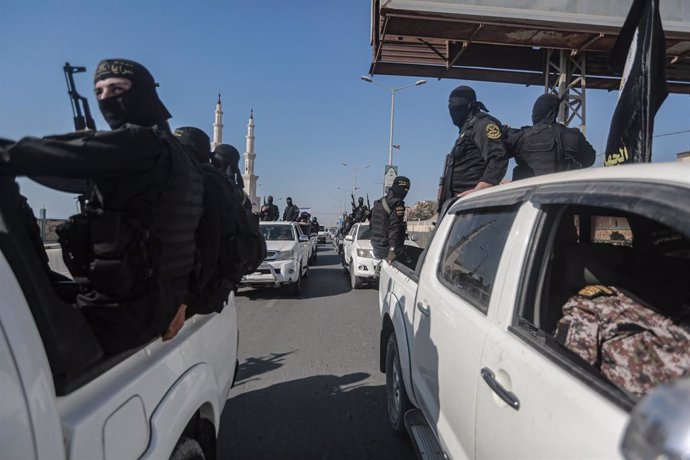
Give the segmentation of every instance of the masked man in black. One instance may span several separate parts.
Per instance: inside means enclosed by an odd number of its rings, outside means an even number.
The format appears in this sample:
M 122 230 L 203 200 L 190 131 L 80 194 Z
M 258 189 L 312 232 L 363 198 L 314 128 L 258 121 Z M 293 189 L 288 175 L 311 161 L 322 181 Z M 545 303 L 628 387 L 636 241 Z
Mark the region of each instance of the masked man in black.
M 240 156 L 239 152 L 234 146 L 227 144 L 220 144 L 215 147 L 212 163 L 218 169 L 238 186 L 238 195 L 245 209 L 250 212 L 254 212 L 251 201 L 244 190 L 244 182 L 239 167 Z
M 404 199 L 410 189 L 410 180 L 403 176 L 397 176 L 387 194 L 379 200 L 375 201 L 371 212 L 370 228 L 372 232 L 371 240 L 374 256 L 380 259 L 384 259 L 390 263 L 396 259 L 405 264 L 410 264 L 410 258 L 406 251 L 404 244 L 407 228 L 404 220 L 405 208 Z
M 592 166 L 597 153 L 577 128 L 569 128 L 556 121 L 561 100 L 555 94 L 544 94 L 537 99 L 533 107 L 532 117 L 533 126 L 524 127 L 518 130 L 510 130 L 506 140 L 506 146 L 509 154 L 514 156 L 517 164 L 513 171 L 512 179 L 516 180 L 546 174 Z
M 260 217 L 261 221 L 278 221 L 280 216 L 279 210 L 277 206 L 273 202 L 273 196 L 267 196 L 267 202 L 263 205 L 260 211 Z
M 353 208 L 352 217 L 354 223 L 363 222 L 369 217 L 369 211 L 368 207 L 364 203 L 364 199 L 361 197 L 359 197 L 357 206 Z
M 223 174 L 211 164 L 210 140 L 207 134 L 195 127 L 176 128 L 173 133 L 184 146 L 188 148 L 191 157 L 199 164 L 202 173 L 204 189 L 203 200 L 203 213 L 197 229 L 197 268 L 186 303 L 188 307 L 188 316 L 213 312 L 220 312 L 231 290 L 235 288 L 234 277 L 224 274 L 222 257 L 228 251 L 224 246 L 224 236 L 236 233 L 236 224 L 240 203 L 237 199 L 237 190 L 230 183 L 231 179 Z
M 296 222 L 299 218 L 300 214 L 299 209 L 296 205 L 293 204 L 291 197 L 287 197 L 286 201 L 287 205 L 284 210 L 283 215 L 283 221 L 294 221 Z
M 449 97 L 449 113 L 454 125 L 460 129 L 459 136 L 450 154 L 448 154 L 439 192 L 439 210 L 445 201 L 456 196 L 461 196 L 499 184 L 506 172 L 508 159 L 502 137 L 501 122 L 487 114 L 488 110 L 483 103 L 476 100 L 476 95 L 473 89 L 467 86 L 459 86 L 452 91 Z
M 82 213 L 74 216 L 58 231 L 65 261 L 82 291 L 74 302 L 87 319 L 106 353 L 112 354 L 140 346 L 161 335 L 165 340 L 175 336 L 184 323 L 188 284 L 193 271 L 196 247 L 195 232 L 202 213 L 202 181 L 200 171 L 170 131 L 167 122 L 170 115 L 156 93 L 156 83 L 146 68 L 135 62 L 123 59 L 109 59 L 99 63 L 94 79 L 96 95 L 102 115 L 113 130 L 108 132 L 81 132 L 45 138 L 26 137 L 0 151 L 0 174 L 12 175 L 47 176 L 89 180 L 93 183 L 85 197 Z

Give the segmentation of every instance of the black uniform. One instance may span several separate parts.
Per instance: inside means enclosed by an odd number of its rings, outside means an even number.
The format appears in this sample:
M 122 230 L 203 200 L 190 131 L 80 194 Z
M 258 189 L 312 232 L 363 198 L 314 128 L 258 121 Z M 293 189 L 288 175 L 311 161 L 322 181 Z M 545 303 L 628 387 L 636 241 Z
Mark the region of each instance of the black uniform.
M 370 226 L 372 233 L 371 240 L 374 256 L 380 259 L 399 259 L 404 262 L 409 259 L 405 251 L 406 222 L 404 221 L 405 205 L 403 200 L 407 193 L 410 184 L 409 179 L 403 176 L 399 176 L 394 179 L 393 184 L 386 195 L 379 200 L 375 200 L 371 215 Z
M 367 206 L 363 204 L 360 204 L 353 209 L 352 216 L 353 222 L 357 223 L 358 222 L 364 222 L 369 216 L 369 210 Z
M 460 134 L 450 154 L 452 163 L 451 190 L 454 195 L 474 188 L 478 182 L 485 182 L 498 185 L 505 175 L 507 168 L 508 160 L 504 144 L 501 138 L 500 122 L 484 112 L 478 112 L 468 118 L 461 128 Z
M 260 213 L 260 217 L 261 221 L 278 221 L 280 216 L 279 209 L 275 204 L 271 203 L 266 203 L 262 208 Z
M 180 305 L 184 302 L 195 256 L 195 231 L 202 213 L 202 179 L 198 167 L 192 163 L 185 150 L 167 130 L 125 124 L 121 129 L 108 132 L 84 132 L 42 139 L 28 137 L 5 149 L 0 156 L 0 170 L 3 174 L 47 176 L 90 179 L 95 183 L 94 196 L 87 213 L 73 216 L 60 232 L 63 254 L 75 279 L 83 285 L 84 291 L 75 302 L 87 318 L 106 352 L 114 353 L 141 345 L 163 333 Z
M 506 144 L 509 154 L 515 157 L 516 165 L 513 171 L 513 181 L 529 177 L 591 166 L 594 162 L 596 155 L 594 148 L 590 145 L 582 133 L 577 128 L 569 128 L 555 121 L 560 102 L 559 98 L 551 94 L 546 94 L 539 97 L 535 103 L 532 116 L 534 125 L 517 130 L 511 130 L 506 139 Z
M 285 207 L 283 215 L 283 221 L 296 221 L 298 220 L 300 215 L 299 208 L 295 205 L 290 202 L 289 202 L 287 206 Z
M 460 86 L 452 91 L 449 98 L 449 112 L 454 124 L 461 130 L 452 150 L 447 156 L 439 194 L 438 205 L 440 210 L 444 202 L 460 193 L 473 189 L 481 182 L 496 185 L 502 180 L 507 169 L 508 159 L 502 137 L 501 123 L 495 118 L 487 114 L 487 109 L 482 103 L 477 101 L 474 90 L 466 86 Z

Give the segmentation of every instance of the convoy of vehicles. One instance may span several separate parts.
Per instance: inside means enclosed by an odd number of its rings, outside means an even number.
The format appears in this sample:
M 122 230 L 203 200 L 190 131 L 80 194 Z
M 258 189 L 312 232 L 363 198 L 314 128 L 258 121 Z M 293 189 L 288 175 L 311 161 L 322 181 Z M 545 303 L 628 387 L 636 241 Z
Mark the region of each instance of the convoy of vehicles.
M 308 236 L 303 234 L 299 225 L 294 222 L 260 222 L 260 230 L 265 239 L 267 248 L 267 257 L 255 272 L 244 276 L 240 286 L 255 287 L 279 287 L 284 286 L 291 295 L 300 295 L 303 277 L 307 277 L 309 260 L 312 254 L 312 244 Z
M 581 289 L 592 284 L 617 287 L 650 308 L 663 311 L 673 299 L 688 303 L 690 266 L 690 165 L 668 163 L 589 169 L 538 177 L 475 193 L 453 203 L 438 222 L 433 238 L 415 271 L 397 262 L 382 265 L 379 298 L 381 318 L 380 367 L 386 374 L 387 409 L 391 426 L 398 433 L 408 432 L 422 458 L 620 458 L 621 438 L 638 399 L 622 386 L 605 377 L 602 369 L 584 360 L 555 335 L 565 302 Z M 627 454 L 638 449 L 633 458 L 656 458 L 660 451 L 641 452 L 635 443 L 672 443 L 666 432 L 657 431 L 664 421 L 632 417 L 631 430 L 643 430 L 647 437 L 634 433 L 626 437 L 621 450 Z M 656 415 L 663 412 L 688 426 L 686 421 L 657 405 Z M 632 378 L 647 379 L 632 366 L 628 368 Z M 667 400 L 667 408 L 682 400 Z
M 3 459 L 146 459 L 191 458 L 189 453 L 201 453 L 208 459 L 215 458 L 220 416 L 237 371 L 237 353 L 238 337 L 235 299 L 231 293 L 223 312 L 190 317 L 173 341 L 164 342 L 157 338 L 143 347 L 112 356 L 105 356 L 83 317 L 67 300 L 78 291 L 72 281 L 51 282 L 25 232 L 25 224 L 18 212 L 18 194 L 13 179 L 0 178 L 0 287 L 0 373 L 2 377 L 2 427 L 0 437 Z

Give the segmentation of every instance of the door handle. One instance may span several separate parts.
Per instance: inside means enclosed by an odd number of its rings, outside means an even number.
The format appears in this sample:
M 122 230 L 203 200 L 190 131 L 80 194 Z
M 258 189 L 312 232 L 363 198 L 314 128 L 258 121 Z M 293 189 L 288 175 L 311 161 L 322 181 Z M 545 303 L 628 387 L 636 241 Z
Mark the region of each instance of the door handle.
M 491 389 L 495 393 L 506 403 L 512 408 L 519 411 L 520 405 L 519 399 L 511 392 L 507 390 L 495 379 L 495 375 L 493 371 L 486 367 L 481 369 L 481 376 Z
M 430 310 L 429 306 L 424 305 L 422 302 L 417 302 L 416 306 L 419 311 L 426 316 L 429 316 L 430 314 Z

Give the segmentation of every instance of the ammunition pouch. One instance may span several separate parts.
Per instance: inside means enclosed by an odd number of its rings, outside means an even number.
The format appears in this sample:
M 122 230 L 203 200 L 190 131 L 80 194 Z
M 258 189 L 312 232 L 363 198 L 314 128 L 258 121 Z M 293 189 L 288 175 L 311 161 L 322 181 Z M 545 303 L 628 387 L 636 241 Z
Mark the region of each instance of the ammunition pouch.
M 84 287 L 91 287 L 109 297 L 120 298 L 134 292 L 137 285 L 153 276 L 147 248 L 150 236 L 149 232 L 136 221 L 119 212 L 108 211 L 91 214 L 73 216 L 57 230 L 66 265 L 75 278 L 75 282 Z

